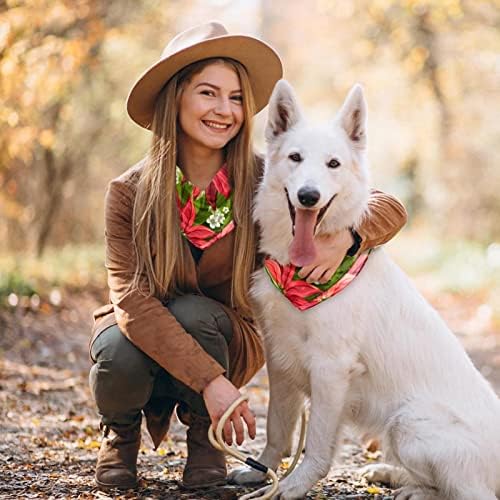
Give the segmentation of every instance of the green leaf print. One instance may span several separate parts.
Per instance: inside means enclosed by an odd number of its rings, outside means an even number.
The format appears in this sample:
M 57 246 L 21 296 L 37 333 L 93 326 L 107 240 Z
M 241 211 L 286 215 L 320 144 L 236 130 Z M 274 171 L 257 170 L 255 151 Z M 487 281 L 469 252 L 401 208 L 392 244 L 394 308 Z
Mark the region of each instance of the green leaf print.
M 352 266 L 355 260 L 356 260 L 356 256 L 348 256 L 346 255 L 342 262 L 328 282 L 324 284 L 317 285 L 319 289 L 323 291 L 327 290 L 341 279 L 349 270 Z
M 221 193 L 217 192 L 216 199 L 216 206 L 219 207 L 226 206 L 228 201 Z M 231 194 L 230 197 L 231 199 Z
M 321 284 L 314 284 L 317 288 L 323 292 L 327 290 L 339 281 L 349 270 L 353 264 L 356 259 L 355 255 L 351 257 L 346 255 L 340 265 L 327 283 Z M 296 280 L 302 280 L 298 274 L 301 268 L 297 266 L 293 279 Z M 306 300 L 310 301 L 317 297 L 318 294 L 314 294 L 306 298 Z

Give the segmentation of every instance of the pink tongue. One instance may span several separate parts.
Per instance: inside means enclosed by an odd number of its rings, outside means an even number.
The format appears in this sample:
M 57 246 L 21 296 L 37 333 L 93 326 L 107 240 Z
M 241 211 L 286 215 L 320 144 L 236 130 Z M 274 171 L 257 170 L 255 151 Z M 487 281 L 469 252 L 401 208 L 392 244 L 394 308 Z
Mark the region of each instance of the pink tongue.
M 295 222 L 295 232 L 293 240 L 289 248 L 289 253 L 290 261 L 295 265 L 301 267 L 308 265 L 316 258 L 316 250 L 313 239 L 316 220 L 319 212 L 315 210 L 310 210 L 296 209 Z

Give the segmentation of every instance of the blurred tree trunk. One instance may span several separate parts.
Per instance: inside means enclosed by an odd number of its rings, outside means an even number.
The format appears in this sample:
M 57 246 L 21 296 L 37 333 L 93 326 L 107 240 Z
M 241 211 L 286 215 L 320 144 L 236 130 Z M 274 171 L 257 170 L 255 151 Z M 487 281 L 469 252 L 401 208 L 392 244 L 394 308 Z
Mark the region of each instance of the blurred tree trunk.
M 280 56 L 284 64 L 287 60 L 286 69 L 286 73 L 289 79 L 293 80 L 293 71 L 291 63 L 293 58 L 288 57 L 291 41 L 287 29 L 284 29 L 289 21 L 289 18 L 283 15 L 283 11 L 284 5 L 280 2 L 273 2 L 266 0 L 260 0 L 260 24 L 259 29 L 261 38 L 266 41 L 273 40 L 273 48 L 275 48 Z M 292 2 L 285 7 L 288 11 L 297 9 Z M 290 12 L 286 15 L 290 16 Z
M 413 86 L 417 92 L 424 86 L 428 90 L 435 104 L 436 114 L 435 125 L 437 136 L 433 141 L 436 145 L 434 169 L 432 180 L 427 177 L 429 172 L 424 169 L 426 165 L 417 157 L 410 157 L 407 164 L 402 165 L 401 169 L 409 186 L 408 190 L 416 213 L 419 209 L 430 181 L 434 183 L 434 187 L 443 193 L 449 191 L 459 175 L 458 169 L 449 167 L 453 161 L 452 155 L 454 151 L 452 144 L 454 121 L 451 105 L 446 93 L 444 78 L 445 57 L 441 46 L 442 42 L 441 34 L 444 26 L 451 26 L 452 22 L 445 13 L 445 6 L 429 3 L 407 3 L 400 0 L 392 0 L 389 8 L 385 10 L 381 8 L 368 11 L 371 22 L 374 43 L 387 42 L 391 45 L 401 62 L 407 69 Z M 435 222 L 443 222 L 450 208 L 448 196 L 444 195 L 439 197 L 432 196 Z M 426 182 L 419 182 L 419 178 L 426 178 Z M 439 15 L 435 12 L 443 8 Z M 400 32 L 400 36 L 393 35 Z
M 87 0 L 67 5 L 61 0 L 44 0 L 37 2 L 28 0 L 6 10 L 5 44 L 0 52 L 0 67 L 2 75 L 0 82 L 0 123 L 4 125 L 0 139 L 0 172 L 11 174 L 13 190 L 4 197 L 3 203 L 18 204 L 21 208 L 5 215 L 18 225 L 23 236 L 10 238 L 6 246 L 8 250 L 30 247 L 40 257 L 47 245 L 64 197 L 64 189 L 74 173 L 72 158 L 78 157 L 78 165 L 87 165 L 92 136 L 75 145 L 71 140 L 71 114 L 66 113 L 72 106 L 72 94 L 82 86 L 82 76 L 98 66 L 101 47 L 109 28 L 107 16 L 110 6 L 98 0 Z M 0 184 L 7 175 L 1 175 Z
M 422 195 L 422 191 L 419 180 L 418 173 L 419 167 L 418 154 L 415 152 L 410 155 L 407 158 L 402 164 L 401 169 L 401 176 L 404 182 L 406 195 L 405 198 L 405 205 L 408 215 L 408 225 L 412 223 L 413 219 L 422 209 L 423 204 Z
M 260 3 L 260 27 L 259 31 L 263 40 L 269 40 L 274 39 L 273 30 L 274 32 L 274 26 L 276 19 L 276 7 L 274 2 L 270 2 L 265 0 L 261 0 Z
M 36 238 L 36 246 L 35 250 L 38 257 L 42 256 L 49 238 L 54 221 L 58 213 L 62 203 L 64 188 L 73 171 L 73 163 L 68 158 L 64 157 L 58 162 L 53 151 L 49 149 L 43 149 L 43 156 L 44 158 L 43 163 L 45 170 L 45 177 L 43 187 L 46 200 L 40 214 Z
M 428 80 L 439 112 L 439 127 L 441 151 L 441 158 L 446 161 L 449 151 L 449 140 L 452 127 L 452 114 L 444 93 L 438 71 L 441 64 L 439 53 L 439 43 L 438 36 L 433 25 L 430 21 L 430 12 L 427 7 L 420 12 L 416 16 L 415 30 L 414 34 L 416 45 L 422 47 L 426 50 L 427 54 L 422 70 L 422 76 Z
M 40 145 L 41 153 L 39 161 L 40 165 L 43 169 L 43 180 L 40 186 L 41 190 L 37 196 L 38 200 L 35 245 L 35 252 L 38 257 L 42 256 L 50 237 L 54 225 L 62 205 L 64 190 L 69 180 L 73 178 L 76 165 L 83 169 L 87 165 L 88 148 L 94 142 L 101 131 L 100 127 L 94 129 L 85 140 L 85 144 L 66 144 L 56 153 L 52 148 Z M 56 131 L 61 129 L 61 112 L 66 102 L 64 94 L 51 108 L 47 115 L 48 116 L 46 125 L 48 129 Z M 92 48 L 92 60 L 98 57 L 102 42 L 98 42 Z M 82 66 L 81 71 L 85 79 L 89 80 L 91 76 L 87 66 Z

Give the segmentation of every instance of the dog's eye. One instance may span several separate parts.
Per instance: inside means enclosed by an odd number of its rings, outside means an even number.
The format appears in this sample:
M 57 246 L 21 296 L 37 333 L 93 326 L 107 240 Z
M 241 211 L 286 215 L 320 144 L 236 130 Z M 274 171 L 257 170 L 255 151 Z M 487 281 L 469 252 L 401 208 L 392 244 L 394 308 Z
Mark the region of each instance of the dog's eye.
M 298 153 L 293 153 L 289 155 L 289 159 L 290 159 L 295 162 L 301 162 L 302 160 L 302 158 L 300 154 Z
M 338 168 L 340 166 L 340 162 L 336 159 L 332 159 L 328 162 L 327 166 L 330 168 Z

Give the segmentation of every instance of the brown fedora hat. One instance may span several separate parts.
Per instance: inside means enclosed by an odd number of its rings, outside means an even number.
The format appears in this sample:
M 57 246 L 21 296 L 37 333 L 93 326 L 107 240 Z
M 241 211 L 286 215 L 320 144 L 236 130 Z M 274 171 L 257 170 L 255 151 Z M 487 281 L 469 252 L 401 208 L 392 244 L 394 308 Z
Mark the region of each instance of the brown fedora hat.
M 191 28 L 179 34 L 171 40 L 164 50 L 159 61 L 146 70 L 135 83 L 130 92 L 127 101 L 127 109 L 132 120 L 142 127 L 149 129 L 152 121 L 156 99 L 160 91 L 172 76 L 180 70 L 192 63 L 205 59 L 216 57 L 225 57 L 233 59 L 244 65 L 247 71 L 254 96 L 257 112 L 264 108 L 267 104 L 275 83 L 282 77 L 282 63 L 276 52 L 268 45 L 259 39 L 244 35 L 230 35 L 224 26 L 217 22 L 211 22 Z

